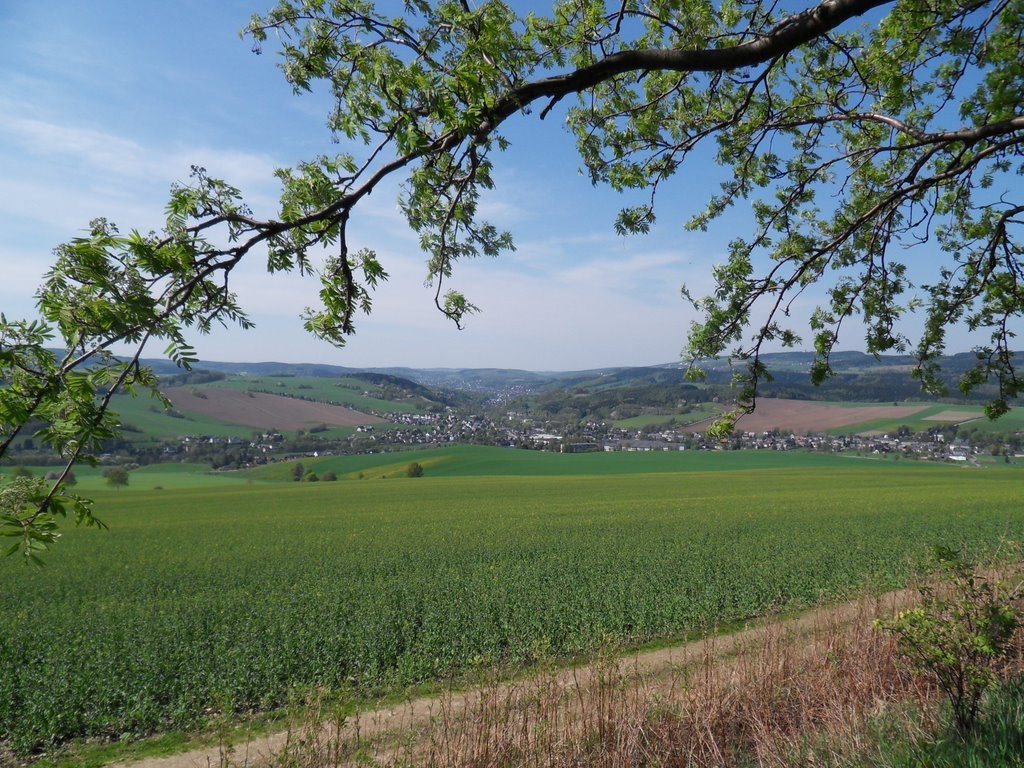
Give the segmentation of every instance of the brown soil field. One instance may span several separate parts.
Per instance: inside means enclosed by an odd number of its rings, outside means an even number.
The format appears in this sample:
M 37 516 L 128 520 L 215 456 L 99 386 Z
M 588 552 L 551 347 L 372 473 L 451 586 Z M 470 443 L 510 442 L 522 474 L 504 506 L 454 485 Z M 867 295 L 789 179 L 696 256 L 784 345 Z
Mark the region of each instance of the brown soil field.
M 285 396 L 261 393 L 252 393 L 236 390 L 209 388 L 178 387 L 169 389 L 164 392 L 176 408 L 232 423 L 261 428 L 272 428 L 284 430 L 304 429 L 317 424 L 332 426 L 355 426 L 382 423 L 384 419 L 340 406 L 302 400 Z
M 877 419 L 893 419 L 904 418 L 925 409 L 924 405 L 904 406 L 883 405 L 860 407 L 849 407 L 805 401 L 764 398 L 757 400 L 754 413 L 743 416 L 737 421 L 737 429 L 742 431 L 761 432 L 776 429 L 797 433 L 818 432 L 853 425 Z

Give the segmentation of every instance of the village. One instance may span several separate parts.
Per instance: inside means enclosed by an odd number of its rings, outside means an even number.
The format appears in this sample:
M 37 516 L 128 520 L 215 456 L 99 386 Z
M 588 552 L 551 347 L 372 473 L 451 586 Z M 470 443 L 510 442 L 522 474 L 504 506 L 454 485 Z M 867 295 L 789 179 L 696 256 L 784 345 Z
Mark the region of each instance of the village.
M 457 444 L 472 444 L 566 453 L 627 451 L 632 452 L 671 451 L 809 451 L 972 464 L 978 455 L 1003 456 L 1006 461 L 1022 458 L 1020 436 L 985 435 L 982 440 L 956 436 L 956 428 L 934 428 L 918 433 L 904 427 L 893 433 L 840 435 L 821 433 L 802 434 L 776 429 L 768 431 L 739 431 L 720 438 L 706 433 L 708 421 L 687 425 L 655 425 L 629 429 L 594 420 L 572 425 L 527 418 L 508 412 L 498 418 L 475 414 L 463 414 L 451 409 L 435 413 L 381 413 L 387 424 L 360 426 L 348 437 L 333 440 L 312 432 L 300 432 L 293 438 L 277 432 L 255 434 L 251 440 L 234 437 L 184 435 L 179 442 L 163 446 L 163 459 L 209 460 L 215 467 L 234 468 L 298 458 L 342 454 L 379 453 Z

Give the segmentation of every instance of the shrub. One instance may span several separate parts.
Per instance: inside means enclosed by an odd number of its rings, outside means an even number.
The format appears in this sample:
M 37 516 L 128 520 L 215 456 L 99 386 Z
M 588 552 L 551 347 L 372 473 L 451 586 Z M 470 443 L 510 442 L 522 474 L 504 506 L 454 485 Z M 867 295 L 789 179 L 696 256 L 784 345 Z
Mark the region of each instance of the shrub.
M 336 473 L 332 471 L 327 471 L 323 473 L 320 479 L 323 481 L 328 482 L 336 481 L 337 477 Z
M 406 476 L 415 478 L 423 476 L 424 472 L 422 465 L 415 461 L 410 463 L 406 469 Z
M 1011 589 L 980 574 L 958 553 L 944 547 L 935 547 L 932 554 L 940 578 L 921 586 L 922 604 L 916 608 L 902 612 L 891 620 L 876 620 L 876 626 L 896 637 L 900 652 L 908 659 L 912 667 L 933 677 L 951 703 L 954 725 L 959 736 L 966 737 L 976 724 L 981 700 L 987 688 L 997 680 L 997 668 L 1006 656 L 1007 646 L 1020 620 L 1019 600 L 1020 586 Z
M 118 488 L 129 485 L 129 475 L 128 470 L 123 467 L 118 466 L 106 469 L 102 472 L 102 476 L 106 479 L 107 485 Z

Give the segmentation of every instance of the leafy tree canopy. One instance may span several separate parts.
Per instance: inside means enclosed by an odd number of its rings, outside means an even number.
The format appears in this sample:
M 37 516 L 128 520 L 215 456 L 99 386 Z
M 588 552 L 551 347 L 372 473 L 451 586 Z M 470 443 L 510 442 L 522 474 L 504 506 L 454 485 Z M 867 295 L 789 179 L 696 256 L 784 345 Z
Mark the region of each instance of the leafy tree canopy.
M 807 330 L 788 321 L 791 303 L 813 283 L 827 287 L 827 299 L 810 318 L 810 339 L 817 353 L 811 379 L 825 380 L 842 325 L 855 317 L 867 328 L 867 351 L 914 350 L 919 361 L 915 373 L 927 390 L 941 387 L 934 368 L 950 324 L 962 323 L 979 335 L 978 366 L 960 381 L 965 391 L 990 381 L 999 387 L 989 414 L 1000 415 L 1021 389 L 1010 350 L 1013 322 L 1022 310 L 1019 228 L 1024 207 L 1017 178 L 1021 175 L 1024 0 L 829 0 L 805 6 L 748 0 L 564 1 L 545 13 L 520 14 L 503 1 L 406 0 L 400 15 L 365 2 L 283 1 L 245 28 L 256 49 L 273 48 L 295 92 L 325 87 L 333 95 L 329 131 L 364 148 L 358 153 L 324 154 L 277 173 L 283 190 L 275 218 L 256 218 L 235 187 L 196 168 L 190 183 L 172 188 L 161 232 L 121 231 L 110 221 L 94 220 L 87 236 L 63 244 L 38 296 L 41 321 L 0 321 L 1 457 L 31 418 L 47 424 L 37 435 L 58 449 L 69 463 L 86 458 L 118 428 L 108 403 L 115 390 L 155 389 L 154 377 L 138 364 L 142 349 L 155 340 L 185 368 L 195 358 L 185 334 L 228 322 L 250 324 L 231 289 L 231 271 L 257 248 L 269 270 L 311 272 L 319 282 L 319 304 L 304 315 L 310 333 L 341 346 L 387 273 L 373 250 L 349 250 L 348 227 L 364 199 L 390 178 L 402 181 L 401 210 L 421 241 L 439 309 L 459 326 L 477 307 L 445 284 L 459 260 L 510 250 L 513 236 L 480 218 L 477 204 L 508 141 L 502 131 L 511 120 L 542 120 L 561 102 L 592 182 L 640 196 L 614 222 L 620 233 L 646 232 L 656 219 L 659 189 L 705 146 L 731 174 L 687 226 L 703 230 L 740 200 L 752 205 L 749 231 L 736 235 L 725 262 L 715 267 L 712 295 L 694 299 L 704 318 L 690 329 L 687 353 L 697 359 L 729 352 L 742 361 L 741 407 L 750 407 L 766 371 L 759 354 L 766 344 L 796 345 Z M 17 537 L 27 554 L 33 531 L 56 511 L 73 508 L 81 520 L 92 521 L 87 502 L 64 494 L 61 480 L 8 495 L 22 506 L 3 508 L 3 532 Z M 945 257 L 931 266 L 928 284 L 912 286 L 905 261 L 925 242 L 937 243 Z M 901 320 L 911 308 L 926 320 L 919 339 L 901 332 Z M 122 341 L 136 345 L 129 360 L 115 359 L 108 350 Z M 58 356 L 46 350 L 56 336 L 68 351 Z

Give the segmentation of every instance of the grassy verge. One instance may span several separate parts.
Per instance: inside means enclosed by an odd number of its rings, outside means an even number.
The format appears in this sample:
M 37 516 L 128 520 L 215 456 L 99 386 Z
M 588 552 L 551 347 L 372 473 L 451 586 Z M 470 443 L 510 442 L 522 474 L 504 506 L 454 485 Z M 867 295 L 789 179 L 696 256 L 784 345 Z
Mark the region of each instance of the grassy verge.
M 985 766 L 991 768 L 1024 765 L 1024 677 L 1016 676 L 1001 683 L 987 694 L 977 728 L 968 738 L 962 739 L 955 735 L 948 708 L 936 707 L 929 709 L 918 706 L 888 713 L 872 721 L 868 729 L 870 748 L 841 762 L 843 768 L 896 768 L 900 766 L 928 766 L 932 768 L 961 768 L 965 766 Z
M 349 765 L 406 766 L 542 765 L 551 767 L 625 765 L 750 766 L 830 766 L 848 768 L 915 766 L 1018 766 L 1024 764 L 1024 678 L 1011 677 L 990 693 L 978 728 L 967 741 L 956 738 L 939 694 L 927 680 L 908 673 L 889 638 L 871 628 L 871 617 L 894 607 L 866 597 L 845 612 L 821 612 L 811 621 L 770 624 L 735 646 L 712 637 L 691 654 L 652 670 L 636 659 L 599 659 L 590 667 L 571 674 L 549 670 L 518 686 L 487 685 L 469 698 L 452 693 L 439 702 L 426 723 L 410 707 L 400 727 L 376 728 L 374 719 L 342 722 L 314 708 L 312 721 L 296 722 L 274 765 L 331 768 Z

